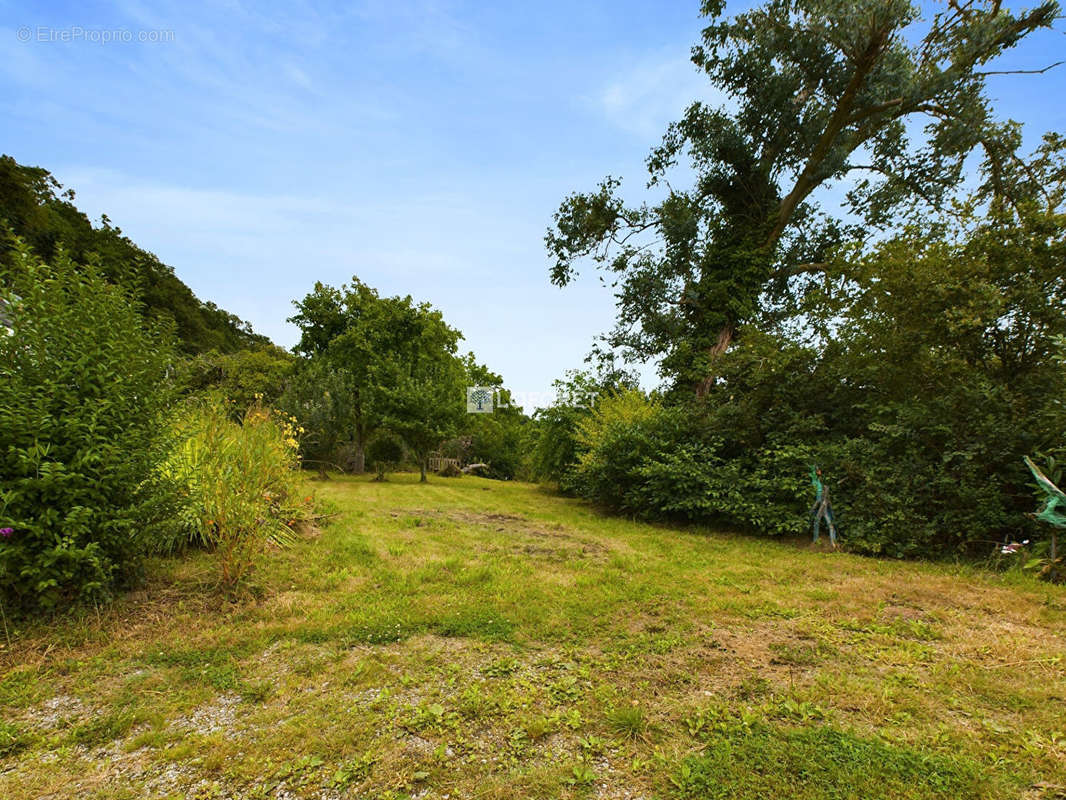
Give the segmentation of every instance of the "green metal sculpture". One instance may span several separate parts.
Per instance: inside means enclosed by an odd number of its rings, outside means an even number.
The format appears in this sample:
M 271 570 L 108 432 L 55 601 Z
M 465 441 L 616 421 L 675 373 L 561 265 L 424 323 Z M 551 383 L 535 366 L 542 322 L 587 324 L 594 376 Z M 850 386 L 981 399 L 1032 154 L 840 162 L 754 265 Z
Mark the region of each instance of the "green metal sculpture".
M 833 513 L 829 496 L 829 489 L 821 481 L 822 474 L 820 469 L 812 465 L 810 469 L 811 481 L 816 493 L 816 497 L 810 513 L 813 525 L 813 542 L 818 543 L 820 536 L 820 526 L 823 519 L 827 522 L 831 545 L 836 548 L 837 540 Z
M 1036 519 L 1042 520 L 1057 529 L 1066 528 L 1066 514 L 1059 510 L 1060 506 L 1066 508 L 1066 494 L 1055 485 L 1028 457 L 1024 457 L 1024 461 L 1029 468 L 1041 489 L 1045 493 L 1046 499 L 1042 508 L 1034 515 Z M 1053 562 L 1057 557 L 1057 534 L 1052 533 L 1050 548 L 1050 558 Z

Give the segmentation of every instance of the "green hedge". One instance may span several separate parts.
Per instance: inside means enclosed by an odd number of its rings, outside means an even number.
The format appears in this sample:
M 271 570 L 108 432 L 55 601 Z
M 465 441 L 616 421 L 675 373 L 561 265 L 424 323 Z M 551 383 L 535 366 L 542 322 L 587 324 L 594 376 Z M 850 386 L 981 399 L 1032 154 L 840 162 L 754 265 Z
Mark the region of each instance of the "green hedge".
M 76 265 L 60 251 L 50 265 L 40 262 L 16 239 L 13 266 L 0 279 L 0 291 L 8 306 L 12 329 L 0 338 L 0 527 L 11 530 L 0 542 L 0 594 L 8 608 L 57 608 L 72 601 L 98 599 L 135 573 L 165 492 L 150 481 L 160 448 L 160 416 L 167 399 L 166 374 L 171 355 L 166 332 L 147 327 L 131 294 L 106 282 L 96 265 Z

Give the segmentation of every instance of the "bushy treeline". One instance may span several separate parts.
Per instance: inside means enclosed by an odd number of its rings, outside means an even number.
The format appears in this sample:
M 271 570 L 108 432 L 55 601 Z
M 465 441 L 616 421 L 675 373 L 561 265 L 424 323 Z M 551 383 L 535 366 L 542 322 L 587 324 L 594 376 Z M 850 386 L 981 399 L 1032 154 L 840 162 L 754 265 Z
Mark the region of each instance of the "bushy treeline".
M 645 161 L 647 194 L 627 200 L 617 176 L 563 198 L 545 235 L 552 283 L 565 287 L 589 264 L 615 289 L 617 324 L 603 337 L 608 347 L 634 362 L 656 362 L 672 390 L 659 407 L 638 412 L 634 399 L 612 401 L 578 427 L 576 461 L 559 477 L 586 496 L 644 516 L 719 519 L 770 533 L 803 529 L 807 463 L 823 467 L 845 537 L 858 550 L 899 555 L 958 552 L 1023 530 L 1031 504 L 1020 456 L 1063 443 L 1057 403 L 1063 386 L 1050 349 L 1062 321 L 1062 241 L 1066 138 L 1051 132 L 1027 155 L 1021 124 L 997 116 L 988 82 L 992 64 L 1057 19 L 1055 2 L 1007 12 L 1000 3 L 970 4 L 965 13 L 924 14 L 908 3 L 764 3 L 727 14 L 722 3 L 703 3 L 707 25 L 692 52 L 692 62 L 708 79 L 714 101 L 696 100 L 671 124 Z
M 631 389 L 606 389 L 590 408 L 563 403 L 544 413 L 536 452 L 539 471 L 571 491 L 621 512 L 647 518 L 722 523 L 768 535 L 804 534 L 809 528 L 807 513 L 813 499 L 807 468 L 815 463 L 825 472 L 844 543 L 855 551 L 901 557 L 987 552 L 999 542 L 1045 536 L 1026 515 L 1036 507 L 1023 455 L 1056 453 L 1066 442 L 1066 373 L 1062 361 L 1066 316 L 1066 216 L 1032 205 L 966 221 L 963 234 L 949 236 L 940 228 L 907 231 L 865 252 L 842 252 L 784 321 L 752 326 L 719 361 L 717 379 L 699 398 L 683 387 L 653 398 Z
M 529 421 L 521 409 L 508 405 L 502 378 L 477 362 L 472 353 L 460 354 L 461 335 L 429 303 L 417 303 L 410 297 L 384 297 L 355 277 L 341 288 L 319 284 L 296 305 L 293 321 L 301 330 L 300 340 L 292 353 L 268 345 L 229 353 L 207 352 L 180 361 L 175 380 L 181 392 L 189 396 L 212 391 L 232 401 L 235 416 L 253 402 L 275 407 L 294 418 L 305 433 L 299 438 L 303 464 L 322 473 L 377 471 L 382 479 L 387 472 L 409 467 L 425 473 L 430 453 L 488 466 L 479 474 L 505 480 L 529 474 L 526 455 Z M 487 387 L 503 405 L 490 415 L 466 414 L 465 389 L 471 386 Z
M 46 170 L 22 166 L 7 156 L 0 157 L 0 407 L 0 601 L 9 613 L 62 609 L 74 603 L 100 600 L 139 577 L 145 555 L 197 543 L 211 548 L 219 557 L 221 583 L 231 589 L 247 575 L 254 556 L 269 541 L 310 513 L 310 504 L 297 496 L 294 471 L 297 445 L 290 422 L 268 410 L 258 398 L 291 367 L 291 356 L 276 349 L 243 322 L 195 296 L 165 265 L 130 241 L 106 219 L 95 228 Z M 222 402 L 226 425 L 208 423 L 218 419 Z M 260 409 L 254 418 L 244 418 L 249 407 Z
M 0 157 L 0 223 L 20 238 L 41 259 L 51 263 L 61 248 L 74 264 L 85 264 L 95 258 L 98 272 L 111 283 L 123 287 L 139 302 L 142 315 L 149 321 L 172 322 L 179 351 L 185 353 L 228 352 L 268 343 L 265 337 L 254 333 L 249 324 L 209 302 L 202 301 L 156 256 L 136 245 L 105 217 L 99 226 L 94 226 L 86 215 L 75 206 L 73 190 L 65 190 L 46 169 L 18 164 L 12 157 L 4 155 Z M 0 241 L 0 268 L 10 268 L 15 252 L 7 241 Z
M 468 385 L 499 387 L 502 379 L 457 350 L 461 335 L 431 307 L 402 297 L 384 298 L 357 281 L 339 291 L 320 286 L 298 305 L 302 339 L 295 355 L 253 340 L 246 349 L 188 354 L 172 320 L 148 312 L 140 287 L 115 279 L 111 253 L 85 252 L 79 261 L 61 240 L 45 259 L 26 241 L 8 232 L 0 272 L 0 574 L 0 602 L 7 611 L 31 612 L 102 599 L 138 578 L 145 555 L 193 546 L 208 547 L 218 558 L 220 583 L 229 590 L 243 583 L 268 543 L 284 543 L 313 511 L 313 498 L 301 488 L 300 465 L 363 470 L 367 452 L 380 475 L 411 463 L 425 472 L 430 452 L 459 446 L 462 459 L 486 462 L 490 476 L 510 479 L 518 472 L 526 417 L 516 408 L 488 418 L 465 414 L 465 390 Z
M 410 297 L 381 297 L 376 290 L 355 278 L 339 289 L 321 284 L 297 304 L 297 313 L 291 320 L 299 326 L 302 336 L 295 349 L 299 356 L 275 403 L 298 420 L 306 430 L 302 448 L 307 463 L 325 469 L 340 468 L 359 472 L 374 466 L 384 478 L 383 462 L 393 469 L 401 462 L 414 464 L 425 480 L 431 452 L 486 464 L 492 477 L 514 478 L 521 469 L 521 445 L 526 418 L 518 408 L 504 408 L 489 417 L 465 413 L 466 387 L 481 386 L 502 394 L 502 378 L 477 362 L 473 354 L 460 355 L 461 333 L 446 323 L 440 312 L 426 303 L 417 303 Z M 403 448 L 402 458 L 395 450 L 397 441 Z
M 264 546 L 310 513 L 310 501 L 300 495 L 296 473 L 298 441 L 292 421 L 256 404 L 243 420 L 232 411 L 236 403 L 216 397 L 182 395 L 177 377 L 180 360 L 171 326 L 146 320 L 140 301 L 129 289 L 111 282 L 95 257 L 79 265 L 60 247 L 50 261 L 41 261 L 25 242 L 13 237 L 9 242 L 0 288 L 4 324 L 0 331 L 0 602 L 9 613 L 64 609 L 74 603 L 100 600 L 138 578 L 145 556 L 200 542 L 217 553 L 222 584 L 230 590 L 245 578 Z

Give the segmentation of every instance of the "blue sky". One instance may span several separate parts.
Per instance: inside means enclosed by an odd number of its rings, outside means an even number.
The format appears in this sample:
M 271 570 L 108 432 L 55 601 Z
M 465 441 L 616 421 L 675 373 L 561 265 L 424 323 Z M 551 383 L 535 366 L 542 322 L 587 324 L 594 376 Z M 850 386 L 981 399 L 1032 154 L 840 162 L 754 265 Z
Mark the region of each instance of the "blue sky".
M 564 291 L 549 285 L 542 236 L 564 194 L 593 187 L 605 174 L 624 176 L 632 197 L 643 185 L 643 159 L 668 122 L 693 99 L 711 94 L 686 59 L 702 25 L 695 1 L 452 2 L 433 0 L 301 4 L 297 2 L 16 3 L 0 0 L 0 102 L 4 123 L 0 149 L 24 163 L 44 166 L 77 192 L 77 204 L 94 218 L 104 212 L 136 242 L 159 255 L 199 295 L 244 318 L 283 347 L 295 342 L 291 304 L 318 280 L 337 285 L 356 275 L 385 294 L 406 294 L 434 303 L 466 337 L 465 344 L 533 405 L 565 369 L 579 366 L 594 337 L 613 323 L 613 299 L 591 273 Z M 1002 114 L 1025 122 L 1032 142 L 1045 130 L 1066 131 L 1066 67 L 1047 75 L 996 78 L 990 89 Z M 1041 34 L 1003 62 L 1002 68 L 1042 68 L 1066 51 L 1061 27 Z M 159 42 L 90 42 L 113 30 L 162 32 Z

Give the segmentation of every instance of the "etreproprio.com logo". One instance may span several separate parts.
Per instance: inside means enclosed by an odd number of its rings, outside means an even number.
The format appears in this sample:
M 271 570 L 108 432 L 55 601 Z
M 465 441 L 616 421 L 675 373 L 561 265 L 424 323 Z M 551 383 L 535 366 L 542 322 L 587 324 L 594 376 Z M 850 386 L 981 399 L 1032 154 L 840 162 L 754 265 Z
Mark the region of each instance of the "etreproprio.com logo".
M 136 43 L 169 43 L 175 41 L 175 31 L 165 29 L 145 29 L 133 30 L 125 28 L 95 28 L 76 25 L 62 28 L 47 26 L 23 26 L 17 29 L 16 34 L 18 41 L 26 43 L 86 43 L 95 44 Z

